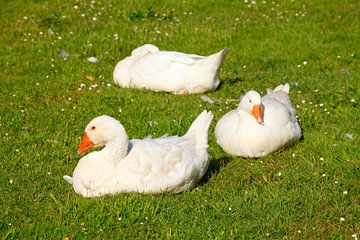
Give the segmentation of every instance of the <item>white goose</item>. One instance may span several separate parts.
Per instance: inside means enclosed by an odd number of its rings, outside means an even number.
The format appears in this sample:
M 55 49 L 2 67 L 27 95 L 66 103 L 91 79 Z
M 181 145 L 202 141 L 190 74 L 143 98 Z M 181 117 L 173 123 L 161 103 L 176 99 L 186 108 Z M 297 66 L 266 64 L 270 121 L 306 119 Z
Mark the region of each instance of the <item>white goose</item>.
M 156 91 L 163 91 L 178 94 L 202 93 L 211 90 L 216 89 L 220 82 L 218 76 L 218 71 L 229 49 L 226 48 L 210 56 L 201 56 L 193 54 L 188 54 L 172 51 L 160 51 L 158 47 L 150 44 L 146 44 L 133 50 L 130 56 L 117 63 L 113 73 L 114 82 L 121 87 L 128 88 L 138 88 Z
M 186 134 L 182 137 L 176 136 L 165 136 L 154 139 L 148 138 L 140 140 L 139 139 L 129 140 L 124 128 L 120 122 L 111 117 L 105 115 L 94 118 L 86 127 L 83 139 L 78 150 L 78 155 L 95 146 L 106 145 L 102 150 L 92 152 L 80 159 L 73 173 L 73 178 L 64 175 L 64 179 L 73 185 L 75 192 L 85 197 L 94 197 L 109 194 L 113 194 L 124 192 L 156 193 L 167 192 L 182 192 L 192 187 L 202 178 L 206 171 L 209 163 L 208 148 L 208 131 L 213 115 L 211 112 L 203 111 L 192 124 Z
M 227 113 L 218 121 L 215 130 L 215 135 L 218 143 L 224 151 L 231 155 L 247 157 L 261 157 L 271 152 L 279 150 L 297 141 L 301 136 L 301 130 L 296 117 L 296 111 L 293 107 L 289 95 L 289 84 L 287 84 L 277 86 L 274 90 L 267 89 L 267 95 L 261 98 L 260 94 L 255 91 L 249 91 L 243 96 L 239 104 L 238 108 Z

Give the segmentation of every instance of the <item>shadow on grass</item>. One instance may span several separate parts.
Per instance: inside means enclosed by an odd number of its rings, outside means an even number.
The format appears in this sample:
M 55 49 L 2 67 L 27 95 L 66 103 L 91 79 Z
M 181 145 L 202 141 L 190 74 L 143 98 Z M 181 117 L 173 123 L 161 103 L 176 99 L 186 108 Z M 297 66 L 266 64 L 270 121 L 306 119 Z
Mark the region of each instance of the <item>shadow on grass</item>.
M 218 90 L 222 89 L 226 89 L 228 87 L 234 87 L 232 86 L 240 84 L 245 81 L 244 80 L 244 79 L 240 77 L 237 76 L 233 78 L 225 78 L 221 80 L 219 85 L 217 89 Z
M 206 173 L 196 186 L 201 186 L 207 183 L 211 178 L 212 177 L 217 175 L 220 169 L 221 168 L 225 167 L 231 160 L 231 158 L 227 156 L 224 156 L 218 159 L 211 159 L 209 165 L 208 169 Z

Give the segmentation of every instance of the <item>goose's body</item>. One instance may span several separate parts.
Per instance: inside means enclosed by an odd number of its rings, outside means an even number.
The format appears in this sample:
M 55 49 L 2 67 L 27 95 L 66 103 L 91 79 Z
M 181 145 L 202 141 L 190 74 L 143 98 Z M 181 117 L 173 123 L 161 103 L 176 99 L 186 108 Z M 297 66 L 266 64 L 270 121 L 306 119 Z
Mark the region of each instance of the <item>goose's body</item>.
M 76 192 L 85 197 L 92 197 L 123 192 L 157 193 L 166 192 L 182 192 L 194 186 L 202 177 L 205 173 L 207 169 L 209 161 L 208 150 L 208 129 L 213 116 L 211 112 L 204 111 L 194 122 L 187 133 L 183 137 L 175 136 L 166 136 L 154 139 L 150 138 L 140 140 L 138 139 L 128 141 L 126 133 L 122 125 L 116 120 L 107 116 L 101 116 L 96 118 L 91 121 L 85 130 L 84 138 L 79 150 L 80 153 L 96 145 L 106 145 L 102 150 L 92 152 L 81 158 L 73 173 L 73 186 Z M 91 127 L 95 127 L 94 131 Z
M 119 62 L 116 66 L 113 73 L 114 82 L 121 87 L 128 88 L 138 88 L 156 91 L 163 91 L 178 94 L 188 94 L 205 92 L 211 90 L 216 89 L 220 82 L 218 76 L 218 71 L 229 49 L 224 49 L 219 52 L 209 56 L 203 56 L 172 51 L 161 51 L 155 46 L 150 44 L 146 44 L 133 50 L 131 56 L 127 57 Z
M 261 98 L 260 94 L 254 91 L 249 91 L 241 100 L 238 108 L 227 113 L 218 121 L 215 130 L 217 142 L 222 148 L 226 152 L 232 155 L 247 157 L 260 157 L 272 152 L 279 150 L 297 141 L 301 136 L 301 130 L 296 117 L 296 111 L 293 107 L 289 95 L 289 85 L 285 84 L 277 87 L 273 90 L 268 90 L 267 95 Z M 259 109 L 255 110 L 257 105 Z

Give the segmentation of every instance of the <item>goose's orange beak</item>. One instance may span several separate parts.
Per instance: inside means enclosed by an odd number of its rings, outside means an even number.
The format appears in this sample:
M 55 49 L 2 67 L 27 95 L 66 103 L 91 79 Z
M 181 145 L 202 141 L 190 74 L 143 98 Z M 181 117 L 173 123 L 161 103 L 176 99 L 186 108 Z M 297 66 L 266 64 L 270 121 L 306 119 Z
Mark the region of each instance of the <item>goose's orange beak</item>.
M 252 114 L 255 118 L 258 123 L 261 124 L 263 123 L 263 119 L 262 108 L 261 104 L 257 105 L 254 105 L 252 110 Z
M 81 142 L 77 152 L 78 154 L 79 155 L 88 150 L 94 147 L 95 145 L 89 138 L 87 134 L 86 133 L 85 131 L 82 141 L 83 142 Z

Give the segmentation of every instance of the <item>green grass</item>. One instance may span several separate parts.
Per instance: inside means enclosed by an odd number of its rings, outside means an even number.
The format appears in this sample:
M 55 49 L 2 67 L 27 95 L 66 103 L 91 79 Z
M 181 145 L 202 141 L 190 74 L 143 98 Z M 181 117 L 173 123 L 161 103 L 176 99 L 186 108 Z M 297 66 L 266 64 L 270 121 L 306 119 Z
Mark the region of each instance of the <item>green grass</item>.
M 359 224 L 360 180 L 359 112 L 360 81 L 359 74 L 360 4 L 358 0 L 310 1 L 247 1 L 120 1 L 32 1 L 0 1 L 0 92 L 0 137 L 1 141 L 0 182 L 0 233 L 3 239 L 61 239 L 67 237 L 71 239 L 148 239 L 152 238 L 171 239 L 352 239 L 353 234 L 360 234 Z M 72 173 L 80 157 L 75 154 L 86 124 L 96 115 L 107 114 L 121 120 L 131 138 L 142 138 L 148 135 L 183 134 L 203 108 L 213 111 L 215 118 L 210 130 L 209 147 L 211 166 L 205 179 L 194 189 L 181 194 L 144 195 L 136 194 L 123 194 L 92 199 L 85 199 L 76 195 L 71 186 L 62 179 L 63 175 Z M 292 102 L 297 106 L 303 132 L 302 140 L 290 148 L 259 159 L 247 159 L 228 156 L 215 143 L 213 132 L 216 121 L 226 112 L 236 107 L 235 100 L 226 104 L 226 99 L 237 99 L 248 90 L 254 89 L 264 93 L 267 87 L 273 87 L 285 82 L 290 82 Z M 118 88 L 112 83 L 112 71 L 117 61 L 130 54 L 132 49 L 145 43 L 153 43 L 163 49 L 208 55 L 225 47 L 232 48 L 220 72 L 222 83 L 218 90 L 205 94 L 211 98 L 224 100 L 211 104 L 201 101 L 201 95 L 181 96 Z M 61 48 L 70 54 L 66 61 L 57 55 Z M 86 62 L 89 56 L 97 57 L 98 63 Z M 84 89 L 78 90 L 81 83 L 87 84 Z M 94 89 L 88 90 L 93 83 L 99 85 Z M 346 137 L 346 133 L 353 133 L 353 139 Z M 150 126 L 149 121 L 157 121 L 157 125 Z

